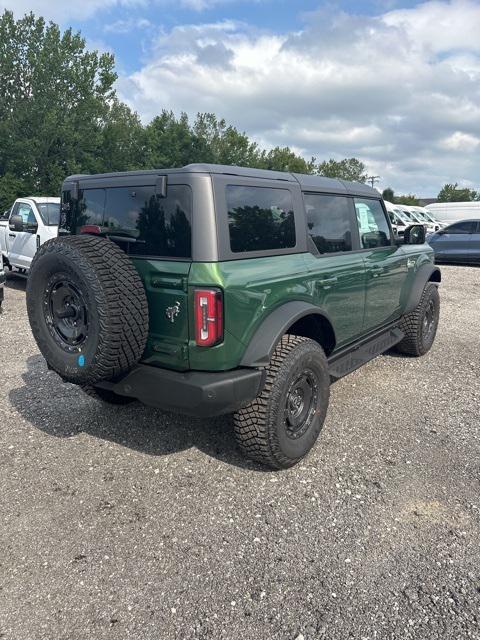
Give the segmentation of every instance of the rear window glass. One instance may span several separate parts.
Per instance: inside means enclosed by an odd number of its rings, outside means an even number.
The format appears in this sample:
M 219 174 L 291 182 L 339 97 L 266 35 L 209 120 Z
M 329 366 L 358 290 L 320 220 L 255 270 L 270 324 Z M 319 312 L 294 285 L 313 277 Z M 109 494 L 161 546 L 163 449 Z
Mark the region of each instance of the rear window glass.
M 349 199 L 344 196 L 312 194 L 306 193 L 304 197 L 307 219 L 308 232 L 320 253 L 330 253 L 352 251 L 352 237 L 354 229 Z
M 165 198 L 157 198 L 154 186 L 124 187 L 101 189 L 88 189 L 81 191 L 76 223 L 77 233 L 85 226 L 90 225 L 100 226 L 102 231 L 116 240 L 129 255 L 190 258 L 191 254 L 191 233 L 192 199 L 190 187 L 183 185 L 170 185 Z
M 36 203 L 39 212 L 44 224 L 48 226 L 54 226 L 59 225 L 60 211 L 60 203 L 48 202 L 46 203 Z
M 292 196 L 289 190 L 260 187 L 229 185 L 226 188 L 226 194 L 231 251 L 236 253 L 293 248 L 296 244 L 295 225 Z

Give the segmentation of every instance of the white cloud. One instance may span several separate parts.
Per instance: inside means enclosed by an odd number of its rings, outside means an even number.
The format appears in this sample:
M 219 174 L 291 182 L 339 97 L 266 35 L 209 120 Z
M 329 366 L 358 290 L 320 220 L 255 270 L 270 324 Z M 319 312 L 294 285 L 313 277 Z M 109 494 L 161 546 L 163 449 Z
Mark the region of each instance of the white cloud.
M 144 18 L 131 18 L 124 20 L 119 20 L 105 24 L 104 31 L 108 33 L 114 33 L 123 34 L 131 32 L 135 30 L 140 30 L 148 28 L 152 26 L 152 23 L 148 20 Z
M 289 145 L 319 158 L 357 156 L 366 161 L 369 168 L 397 189 L 433 196 L 443 183 L 464 179 L 480 183 L 479 141 L 480 131 L 480 4 L 467 0 L 426 2 L 410 10 L 390 11 L 374 18 L 322 11 L 307 15 L 301 31 L 280 36 L 256 31 L 248 25 L 231 22 L 178 27 L 160 37 L 153 47 L 149 62 L 137 72 L 119 82 L 120 91 L 146 120 L 165 108 L 194 114 L 199 111 L 214 111 L 264 143 L 271 145 Z
M 460 131 L 457 131 L 440 142 L 440 146 L 447 150 L 459 151 L 468 153 L 480 151 L 480 137 L 464 133 Z

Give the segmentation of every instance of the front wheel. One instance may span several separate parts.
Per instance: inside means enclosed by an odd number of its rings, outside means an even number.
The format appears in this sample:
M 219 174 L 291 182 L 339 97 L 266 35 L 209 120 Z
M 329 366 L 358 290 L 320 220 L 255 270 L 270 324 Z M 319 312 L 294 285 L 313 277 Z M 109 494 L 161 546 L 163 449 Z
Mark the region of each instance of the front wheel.
M 234 417 L 234 425 L 237 442 L 245 456 L 276 469 L 291 467 L 301 460 L 309 451 L 317 439 L 325 420 L 328 406 L 330 381 L 327 360 L 323 350 L 315 341 L 304 337 L 289 335 L 285 335 L 277 345 L 267 370 L 265 385 L 261 394 L 248 406 L 237 412 Z
M 439 322 L 440 306 L 440 299 L 437 286 L 429 281 L 424 290 L 420 301 L 417 307 L 410 313 L 405 315 L 401 320 L 400 328 L 405 334 L 403 339 L 395 348 L 400 352 L 409 355 L 418 357 L 426 354 L 431 348 L 435 339 Z

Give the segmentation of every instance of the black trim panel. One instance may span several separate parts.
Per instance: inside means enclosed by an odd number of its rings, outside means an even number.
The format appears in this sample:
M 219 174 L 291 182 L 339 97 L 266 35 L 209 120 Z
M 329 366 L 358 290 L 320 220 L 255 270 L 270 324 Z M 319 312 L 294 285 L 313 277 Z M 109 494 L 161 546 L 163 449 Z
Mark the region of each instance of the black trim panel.
M 400 342 L 404 336 L 403 332 L 398 328 L 393 327 L 375 334 L 365 341 L 361 341 L 345 350 L 340 351 L 329 359 L 329 372 L 333 382 L 354 371 Z
M 110 390 L 117 394 L 138 399 L 144 404 L 179 413 L 200 417 L 210 417 L 234 412 L 253 401 L 261 391 L 264 380 L 264 371 L 257 369 L 238 369 L 220 372 L 204 372 L 198 371 L 180 372 L 144 365 L 139 365 L 118 382 L 99 382 L 98 387 Z
M 272 354 L 278 342 L 290 326 L 303 317 L 313 314 L 323 317 L 333 326 L 328 314 L 319 307 L 302 301 L 293 301 L 287 303 L 276 309 L 266 318 L 257 330 L 250 342 L 241 362 L 241 366 L 252 367 L 264 367 L 268 365 Z
M 419 303 L 425 287 L 427 283 L 435 272 L 438 272 L 440 281 L 441 279 L 441 274 L 440 269 L 433 264 L 429 263 L 421 266 L 418 270 L 415 276 L 415 280 L 411 288 L 410 294 L 405 308 L 403 313 L 405 314 L 409 313 L 415 309 Z

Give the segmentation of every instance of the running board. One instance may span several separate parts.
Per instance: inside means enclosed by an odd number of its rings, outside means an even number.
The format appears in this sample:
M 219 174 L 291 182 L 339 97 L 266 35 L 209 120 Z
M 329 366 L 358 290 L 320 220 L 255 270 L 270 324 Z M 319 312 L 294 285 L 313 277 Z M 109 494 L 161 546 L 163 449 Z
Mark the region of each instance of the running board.
M 333 381 L 337 380 L 354 371 L 374 358 L 388 350 L 403 339 L 404 334 L 399 328 L 391 328 L 361 344 L 349 349 L 346 353 L 342 352 L 332 356 L 329 360 L 329 372 Z

